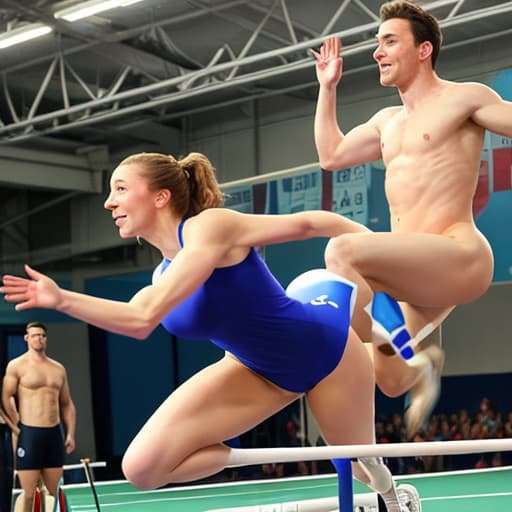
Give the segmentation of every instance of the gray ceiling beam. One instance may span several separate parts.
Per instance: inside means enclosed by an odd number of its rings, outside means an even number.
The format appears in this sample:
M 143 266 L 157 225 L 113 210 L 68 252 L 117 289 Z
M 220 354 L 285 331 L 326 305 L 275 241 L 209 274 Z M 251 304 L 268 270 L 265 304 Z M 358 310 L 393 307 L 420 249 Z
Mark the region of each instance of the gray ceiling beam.
M 99 174 L 97 165 L 93 164 L 89 155 L 66 155 L 59 153 L 25 149 L 21 150 L 19 148 L 2 146 L 0 150 L 0 167 L 2 171 L 0 177 L 0 185 L 58 190 L 78 191 L 85 193 L 97 193 L 102 192 L 101 172 Z
M 177 25 L 184 22 L 198 18 L 208 16 L 220 11 L 242 4 L 246 4 L 248 0 L 231 0 L 210 7 L 198 8 L 195 12 L 177 16 L 168 19 L 156 20 L 152 23 L 125 30 L 120 30 L 107 34 L 103 34 L 101 40 L 98 39 L 63 50 L 62 51 L 63 56 L 69 56 L 86 51 L 95 51 L 94 47 L 102 45 L 107 45 L 110 49 L 115 43 L 135 37 L 149 30 L 159 27 Z M 55 55 L 51 55 L 20 63 L 3 69 L 3 72 L 8 73 L 28 68 L 52 60 Z M 132 50 L 136 56 L 137 50 L 126 45 L 118 45 L 117 50 L 122 51 L 122 46 L 126 49 Z M 98 52 L 105 56 L 105 48 L 99 48 Z M 150 58 L 158 58 L 153 55 L 140 51 Z M 127 63 L 138 70 L 135 62 Z M 10 0 L 13 5 L 18 5 L 17 1 Z M 165 61 L 168 66 L 172 63 Z
M 351 3 L 352 0 L 344 0 L 333 15 L 329 21 L 325 26 L 322 32 L 322 36 L 325 36 L 331 32 L 332 28 L 348 7 Z
M 322 37 L 255 55 L 235 59 L 156 83 L 122 92 L 109 97 L 86 102 L 0 127 L 0 136 L 4 137 L 3 143 L 25 139 L 43 134 L 60 132 L 66 129 L 97 123 L 150 108 L 172 103 L 180 100 L 247 83 L 254 83 L 258 80 L 284 74 L 314 64 L 313 59 L 297 59 L 297 53 L 319 44 L 323 41 Z M 479 9 L 440 20 L 442 26 L 446 28 L 506 12 L 512 11 L 512 2 L 509 1 L 495 6 Z M 220 72 L 238 70 L 243 66 L 275 59 L 289 54 L 297 60 L 288 64 L 271 67 L 259 72 L 236 76 L 230 75 L 228 79 L 223 81 L 218 77 Z M 366 32 L 378 28 L 378 21 L 344 30 L 335 35 L 342 37 Z M 376 43 L 373 39 L 345 48 L 345 55 L 366 51 Z M 424 6 L 427 8 L 436 8 L 457 3 L 457 0 L 441 0 Z M 194 87 L 183 88 L 183 83 L 189 85 L 193 79 L 206 78 L 211 80 L 205 87 L 204 80 Z M 82 114 L 82 119 L 66 122 L 65 118 L 71 114 Z M 138 96 L 145 96 L 144 101 L 133 105 L 133 99 Z M 27 127 L 34 128 L 30 133 L 16 133 Z M 122 101 L 132 99 L 125 107 Z M 468 45 L 473 38 L 467 38 Z M 160 90 L 165 92 L 158 97 Z

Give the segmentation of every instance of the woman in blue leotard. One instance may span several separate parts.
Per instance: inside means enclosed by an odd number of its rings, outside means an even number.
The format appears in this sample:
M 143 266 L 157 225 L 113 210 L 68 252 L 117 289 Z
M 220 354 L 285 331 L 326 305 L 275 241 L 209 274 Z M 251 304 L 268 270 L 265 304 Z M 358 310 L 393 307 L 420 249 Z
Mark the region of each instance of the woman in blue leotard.
M 333 444 L 374 443 L 374 381 L 372 364 L 364 346 L 350 328 L 350 317 L 355 294 L 354 285 L 322 270 L 306 274 L 293 283 L 287 295 L 252 247 L 315 237 L 334 237 L 351 229 L 352 222 L 328 211 L 304 212 L 288 215 L 249 215 L 222 208 L 223 198 L 211 164 L 203 154 L 192 153 L 180 161 L 169 155 L 141 153 L 127 158 L 114 170 L 110 183 L 110 194 L 105 203 L 122 238 L 141 237 L 161 251 L 163 259 L 154 272 L 152 284 L 139 291 L 129 302 L 113 301 L 61 289 L 53 280 L 27 266 L 28 279 L 4 275 L 1 293 L 20 310 L 36 307 L 51 308 L 104 329 L 143 340 L 161 323 L 174 334 L 191 339 L 207 337 L 227 351 L 222 359 L 202 370 L 174 391 L 149 419 L 131 443 L 123 459 L 123 472 L 139 488 L 155 488 L 168 483 L 195 480 L 218 472 L 229 464 L 231 449 L 222 442 L 243 433 L 305 394 L 326 442 Z M 390 512 L 400 511 L 389 471 L 377 458 L 356 465 L 354 473 L 388 498 Z

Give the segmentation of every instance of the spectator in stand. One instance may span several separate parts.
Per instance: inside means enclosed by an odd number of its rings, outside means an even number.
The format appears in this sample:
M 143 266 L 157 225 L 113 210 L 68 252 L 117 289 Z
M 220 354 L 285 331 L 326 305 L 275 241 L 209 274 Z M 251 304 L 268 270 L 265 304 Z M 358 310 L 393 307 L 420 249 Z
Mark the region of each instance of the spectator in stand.
M 500 467 L 504 466 L 502 455 L 501 453 L 494 453 L 491 460 L 491 466 L 494 467 Z
M 474 468 L 477 469 L 483 469 L 489 467 L 489 465 L 484 455 L 482 453 L 475 464 Z
M 481 402 L 479 412 L 481 429 L 484 437 L 489 438 L 495 437 L 496 433 L 496 419 L 495 410 L 491 402 L 488 398 L 484 397 Z
M 386 419 L 382 417 L 380 417 L 376 419 L 375 427 L 376 437 L 376 442 L 379 443 L 388 443 L 390 442 L 387 435 L 386 428 Z
M 504 424 L 504 434 L 506 438 L 512 437 L 512 411 L 507 412 L 507 416 L 506 420 Z
M 453 437 L 448 420 L 445 419 L 441 421 L 440 426 L 438 437 L 438 440 L 443 441 L 448 441 L 453 440 Z
M 403 459 L 405 466 L 405 472 L 408 474 L 414 474 L 428 472 L 429 466 L 428 467 L 429 457 L 408 457 Z M 425 442 L 426 440 L 425 433 L 422 431 L 418 431 L 413 438 L 413 442 Z M 427 467 L 425 464 L 425 459 L 427 462 Z
M 280 463 L 275 466 L 275 473 L 277 477 L 303 476 L 311 473 L 307 463 L 300 461 L 301 462 L 285 463 Z M 293 420 L 289 420 L 286 425 L 285 446 L 290 447 L 301 447 L 301 441 L 298 434 L 295 422 Z

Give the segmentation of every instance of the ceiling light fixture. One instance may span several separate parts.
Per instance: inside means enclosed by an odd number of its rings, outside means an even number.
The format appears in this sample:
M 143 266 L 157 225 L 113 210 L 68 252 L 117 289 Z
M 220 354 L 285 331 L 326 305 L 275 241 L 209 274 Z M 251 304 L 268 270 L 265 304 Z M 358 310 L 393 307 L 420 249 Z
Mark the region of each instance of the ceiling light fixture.
M 141 1 L 143 0 L 90 0 L 68 8 L 60 10 L 54 13 L 55 18 L 61 18 L 67 21 L 72 22 L 91 16 L 104 11 L 120 7 L 124 7 Z
M 0 34 L 0 49 L 2 49 L 48 34 L 53 30 L 52 27 L 38 23 L 32 23 L 13 30 L 8 31 Z

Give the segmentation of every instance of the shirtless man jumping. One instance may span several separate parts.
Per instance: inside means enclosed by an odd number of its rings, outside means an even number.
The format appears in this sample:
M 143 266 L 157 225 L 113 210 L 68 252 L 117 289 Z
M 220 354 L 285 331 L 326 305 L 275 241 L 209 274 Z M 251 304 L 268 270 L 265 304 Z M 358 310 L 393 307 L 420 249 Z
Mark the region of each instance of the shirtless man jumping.
M 2 401 L 10 423 L 19 426 L 19 432 L 16 451 L 16 467 L 23 493 L 23 505 L 19 508 L 25 512 L 32 511 L 35 488 L 41 478 L 51 495 L 55 497 L 59 481 L 63 473 L 64 452 L 71 453 L 75 447 L 76 411 L 70 394 L 66 370 L 61 364 L 46 355 L 47 339 L 46 326 L 38 321 L 27 324 L 25 337 L 27 352 L 9 362 L 3 382 Z M 63 439 L 61 429 L 61 420 L 64 424 L 67 436 Z
M 373 232 L 361 225 L 347 220 L 347 233 L 330 241 L 326 251 L 327 269 L 358 283 L 358 300 L 353 325 L 362 340 L 373 341 L 373 353 L 377 383 L 385 394 L 396 396 L 411 389 L 411 405 L 406 415 L 409 436 L 413 435 L 431 411 L 438 397 L 440 376 L 444 359 L 442 351 L 435 345 L 423 350 L 419 343 L 443 321 L 456 305 L 475 301 L 488 289 L 493 276 L 493 257 L 490 245 L 475 225 L 472 213 L 472 200 L 476 189 L 485 129 L 512 138 L 512 103 L 504 101 L 491 88 L 479 83 L 457 83 L 441 79 L 434 70 L 442 39 L 438 21 L 414 3 L 407 1 L 390 1 L 380 6 L 381 24 L 376 37 L 378 44 L 373 56 L 379 66 L 381 86 L 397 88 L 402 105 L 381 109 L 367 121 L 344 134 L 338 125 L 336 111 L 336 89 L 342 75 L 341 45 L 338 38 L 327 39 L 317 54 L 317 75 L 320 85 L 315 121 L 315 140 L 321 167 L 327 170 L 337 170 L 380 159 L 384 161 L 386 168 L 385 193 L 389 204 L 391 232 L 381 233 Z M 386 298 L 389 309 L 382 319 L 368 316 L 369 305 L 377 296 Z M 385 326 L 391 310 L 398 314 L 389 327 Z M 414 354 L 407 364 L 399 354 L 408 358 Z M 401 311 L 405 319 L 400 321 Z

